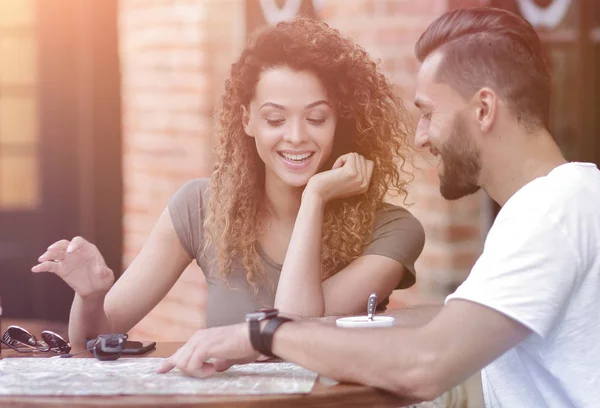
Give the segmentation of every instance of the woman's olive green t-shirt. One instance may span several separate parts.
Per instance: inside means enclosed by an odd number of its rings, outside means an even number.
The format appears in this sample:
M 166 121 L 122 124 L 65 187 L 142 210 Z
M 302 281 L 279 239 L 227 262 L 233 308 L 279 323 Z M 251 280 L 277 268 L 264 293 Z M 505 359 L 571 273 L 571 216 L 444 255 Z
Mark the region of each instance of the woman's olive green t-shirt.
M 190 181 L 181 187 L 170 199 L 168 203 L 169 213 L 175 230 L 183 247 L 190 257 L 194 258 L 204 273 L 208 287 L 206 311 L 206 327 L 222 326 L 242 322 L 245 318 L 245 314 L 263 308 L 273 308 L 275 293 L 282 266 L 271 259 L 264 251 L 260 251 L 263 267 L 269 282 L 259 283 L 257 294 L 246 280 L 246 271 L 240 262 L 233 262 L 233 270 L 227 282 L 220 278 L 210 258 L 214 255 L 210 248 L 203 254 L 204 238 L 203 225 L 209 191 L 210 179 L 204 178 Z M 415 262 L 423 249 L 425 237 L 423 228 L 420 222 L 404 208 L 388 204 L 377 212 L 373 233 L 362 255 L 374 254 L 389 257 L 401 263 L 407 270 L 398 284 L 397 289 L 409 288 L 415 281 Z M 369 270 L 364 270 L 364 279 L 369 280 Z M 387 300 L 380 304 L 380 309 L 385 307 Z

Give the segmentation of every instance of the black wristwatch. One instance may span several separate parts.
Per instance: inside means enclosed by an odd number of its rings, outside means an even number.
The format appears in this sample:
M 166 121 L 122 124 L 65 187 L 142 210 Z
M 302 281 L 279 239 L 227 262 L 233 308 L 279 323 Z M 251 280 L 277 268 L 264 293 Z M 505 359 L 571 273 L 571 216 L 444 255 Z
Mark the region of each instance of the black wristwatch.
M 272 345 L 273 335 L 280 325 L 293 319 L 287 318 L 279 315 L 279 311 L 276 309 L 261 309 L 261 310 L 247 314 L 246 319 L 249 323 L 249 331 L 251 344 L 254 349 L 264 355 L 271 357 L 276 357 L 272 352 Z M 260 329 L 260 322 L 265 320 L 269 320 L 261 333 Z

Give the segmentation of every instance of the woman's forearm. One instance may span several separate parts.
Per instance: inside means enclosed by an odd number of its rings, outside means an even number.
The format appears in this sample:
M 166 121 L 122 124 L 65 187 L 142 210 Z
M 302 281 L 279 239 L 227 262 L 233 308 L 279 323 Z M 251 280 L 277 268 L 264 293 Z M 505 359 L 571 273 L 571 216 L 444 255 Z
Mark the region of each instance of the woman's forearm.
M 71 309 L 69 323 L 69 340 L 74 349 L 85 347 L 86 339 L 96 337 L 100 334 L 112 332 L 110 321 L 104 310 L 104 304 L 105 294 L 92 298 L 82 298 L 76 293 L 74 299 Z
M 318 195 L 307 190 L 303 196 L 283 265 L 275 298 L 275 308 L 286 314 L 308 317 L 323 316 L 325 308 L 325 304 L 323 296 L 321 274 L 321 248 L 323 217 L 325 203 Z

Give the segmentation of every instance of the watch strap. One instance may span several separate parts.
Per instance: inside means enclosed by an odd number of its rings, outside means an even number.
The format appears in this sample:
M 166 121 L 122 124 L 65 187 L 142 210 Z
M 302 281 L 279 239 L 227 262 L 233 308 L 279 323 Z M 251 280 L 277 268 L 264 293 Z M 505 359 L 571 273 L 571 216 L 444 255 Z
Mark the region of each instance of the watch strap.
M 277 329 L 284 323 L 287 322 L 292 321 L 292 319 L 282 316 L 278 316 L 270 319 L 267 323 L 261 333 L 261 342 L 264 350 L 260 352 L 264 355 L 271 357 L 277 357 L 272 352 L 272 346 L 274 334 Z
M 264 349 L 263 341 L 261 336 L 260 327 L 260 321 L 256 320 L 249 320 L 249 331 L 251 344 L 254 350 L 258 351 L 262 354 L 264 354 Z

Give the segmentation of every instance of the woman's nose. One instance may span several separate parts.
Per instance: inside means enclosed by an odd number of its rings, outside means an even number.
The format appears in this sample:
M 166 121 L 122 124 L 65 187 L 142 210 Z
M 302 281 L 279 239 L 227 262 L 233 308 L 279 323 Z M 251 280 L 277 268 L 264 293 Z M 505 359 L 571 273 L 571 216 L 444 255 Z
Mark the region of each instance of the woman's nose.
M 291 121 L 289 128 L 285 130 L 284 136 L 284 140 L 292 144 L 296 145 L 300 144 L 304 142 L 308 139 L 306 130 L 301 121 Z

